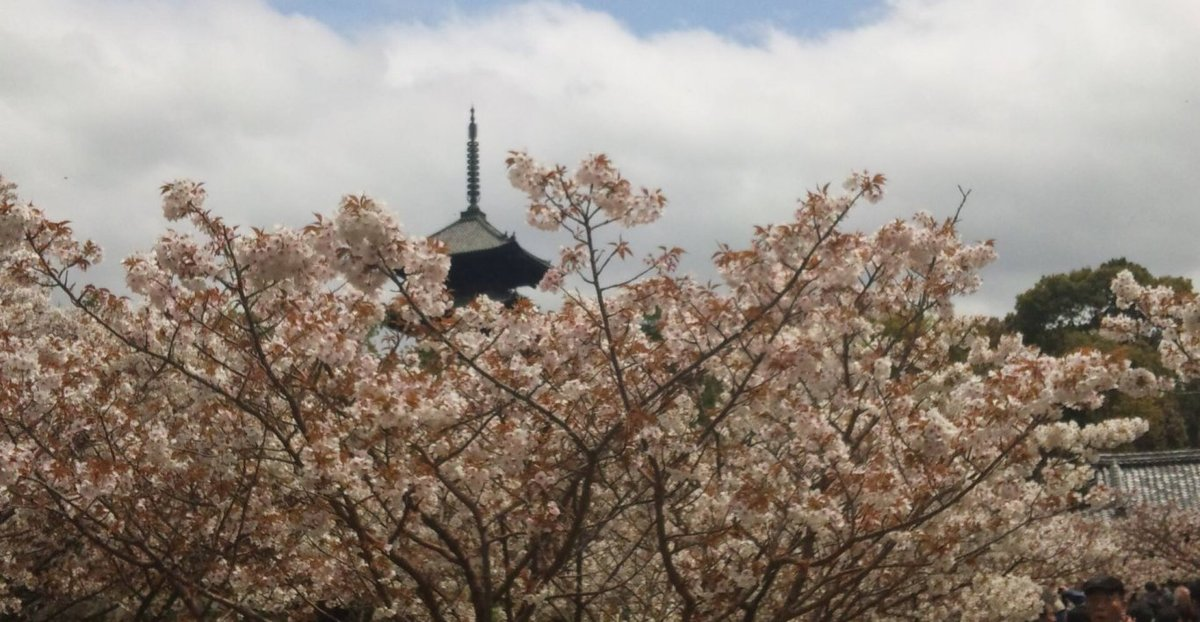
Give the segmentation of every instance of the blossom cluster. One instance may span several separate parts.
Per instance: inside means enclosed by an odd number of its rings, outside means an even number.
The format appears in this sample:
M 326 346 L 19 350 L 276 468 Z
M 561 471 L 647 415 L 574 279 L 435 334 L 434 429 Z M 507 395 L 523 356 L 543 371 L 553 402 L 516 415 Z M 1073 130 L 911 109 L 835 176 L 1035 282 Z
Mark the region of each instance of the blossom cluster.
M 1128 389 L 1158 390 L 1171 389 L 1200 379 L 1200 296 L 1190 291 L 1179 291 L 1167 286 L 1149 286 L 1138 283 L 1131 271 L 1122 271 L 1112 281 L 1111 290 L 1118 313 L 1104 318 L 1102 328 L 1110 337 L 1128 340 L 1138 339 L 1156 343 L 1161 362 L 1169 373 L 1157 382 L 1146 376 L 1130 379 Z M 1122 538 L 1123 563 L 1131 576 L 1139 580 L 1156 581 L 1166 578 L 1189 579 L 1200 573 L 1200 532 L 1200 513 L 1195 508 L 1181 507 L 1172 503 L 1152 503 L 1125 494 L 1115 500 L 1120 515 L 1113 520 Z
M 1129 271 L 1121 271 L 1111 285 L 1116 305 L 1127 313 L 1104 318 L 1103 327 L 1108 335 L 1120 339 L 1149 338 L 1158 342 L 1158 350 L 1163 365 L 1180 379 L 1185 381 L 1200 378 L 1200 297 L 1190 292 L 1179 292 L 1167 286 L 1142 286 Z
M 635 189 L 605 156 L 589 156 L 575 169 L 543 166 L 518 152 L 509 158 L 510 181 L 530 197 L 529 222 L 563 237 L 563 250 L 542 284 L 565 298 L 555 311 L 483 298 L 453 308 L 444 286 L 450 261 L 439 243 L 405 234 L 391 214 L 370 197 L 347 196 L 334 214 L 299 228 L 238 230 L 208 211 L 204 186 L 183 180 L 163 186 L 163 215 L 190 223 L 190 232 L 167 230 L 150 250 L 124 260 L 131 299 L 66 278 L 99 254 L 1 184 L 0 227 L 0 548 L 0 608 L 78 617 L 106 609 L 125 617 L 273 619 L 352 611 L 387 619 L 943 619 L 952 610 L 991 620 L 1033 615 L 1041 587 L 1113 558 L 1120 546 L 1077 510 L 1105 502 L 1105 490 L 1089 488 L 1093 455 L 1136 438 L 1146 424 L 1131 420 L 1084 427 L 1062 421 L 1063 409 L 1097 408 L 1110 390 L 1154 391 L 1154 382 L 1124 361 L 1096 351 L 1049 357 L 1009 336 L 992 343 L 954 309 L 954 297 L 978 288 L 980 270 L 995 256 L 991 244 L 962 242 L 954 221 L 921 214 L 866 233 L 844 228 L 848 212 L 883 197 L 884 176 L 856 172 L 840 194 L 825 187 L 809 192 L 788 222 L 756 228 L 748 248 L 721 247 L 714 260 L 723 281 L 705 284 L 674 272 L 682 249 L 668 247 L 648 256 L 642 273 L 610 275 L 634 251 L 620 231 L 653 222 L 667 205 L 660 191 Z

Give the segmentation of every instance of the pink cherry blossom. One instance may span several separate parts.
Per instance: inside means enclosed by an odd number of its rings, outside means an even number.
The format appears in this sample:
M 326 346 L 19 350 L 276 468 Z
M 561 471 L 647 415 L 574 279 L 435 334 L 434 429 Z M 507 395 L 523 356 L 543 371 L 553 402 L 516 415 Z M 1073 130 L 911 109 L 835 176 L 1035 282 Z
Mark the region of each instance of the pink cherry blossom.
M 195 233 L 167 230 L 149 250 L 123 260 L 130 297 L 75 283 L 100 252 L 0 183 L 0 591 L 0 607 L 15 616 L 55 610 L 68 617 L 103 609 L 117 617 L 286 619 L 338 608 L 384 619 L 807 619 L 840 620 L 945 619 L 956 611 L 981 620 L 1032 618 L 1042 589 L 1122 557 L 1128 544 L 1084 509 L 1111 502 L 1109 490 L 1090 486 L 1090 459 L 1145 432 L 1136 419 L 1081 427 L 1062 420 L 1063 410 L 1097 408 L 1109 391 L 1154 392 L 1162 381 L 1098 351 L 1050 358 L 1009 335 L 990 342 L 975 319 L 955 314 L 954 297 L 973 291 L 994 247 L 959 239 L 956 220 L 921 214 L 864 233 L 844 226 L 849 212 L 883 197 L 884 176 L 855 172 L 841 193 L 826 186 L 809 192 L 787 222 L 755 227 L 746 248 L 720 247 L 713 257 L 721 282 L 708 284 L 676 272 L 682 248 L 636 249 L 624 229 L 652 225 L 668 205 L 663 193 L 633 185 L 606 156 L 592 155 L 572 171 L 512 153 L 509 180 L 530 199 L 530 222 L 559 236 L 562 250 L 540 285 L 563 296 L 555 310 L 480 298 L 455 308 L 445 286 L 450 262 L 441 243 L 405 233 L 392 213 L 371 197 L 347 195 L 334 212 L 299 228 L 234 228 L 207 209 L 205 187 L 182 180 L 162 187 L 167 220 L 187 219 Z M 1196 301 L 1123 283 L 1117 296 L 1164 338 L 1164 360 L 1182 375 L 1194 373 Z

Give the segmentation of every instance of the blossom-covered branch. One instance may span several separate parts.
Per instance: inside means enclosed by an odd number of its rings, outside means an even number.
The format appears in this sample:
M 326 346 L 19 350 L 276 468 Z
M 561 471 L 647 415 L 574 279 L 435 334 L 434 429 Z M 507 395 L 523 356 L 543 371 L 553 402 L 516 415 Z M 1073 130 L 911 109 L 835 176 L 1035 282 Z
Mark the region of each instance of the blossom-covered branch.
M 939 619 L 952 609 L 998 620 L 1035 612 L 1041 587 L 1078 567 L 1062 563 L 1063 541 L 1088 541 L 1072 553 L 1080 566 L 1114 556 L 1113 542 L 1076 514 L 1104 492 L 1088 490 L 1094 453 L 1127 442 L 1145 429 L 1137 420 L 1080 427 L 1060 420 L 1064 408 L 1095 408 L 1110 389 L 1143 390 L 1154 382 L 1125 362 L 1091 350 L 1049 358 L 1010 336 L 992 344 L 952 308 L 954 297 L 974 291 L 993 246 L 960 241 L 955 220 L 921 214 L 868 233 L 846 230 L 846 214 L 883 198 L 884 176 L 855 172 L 840 192 L 824 186 L 807 194 L 786 223 L 756 227 L 747 249 L 721 247 L 713 258 L 723 281 L 709 285 L 675 272 L 682 250 L 666 244 L 631 271 L 621 266 L 640 254 L 620 231 L 654 223 L 668 203 L 660 191 L 634 188 L 605 156 L 589 156 L 574 171 L 513 153 L 509 160 L 510 181 L 529 196 L 529 223 L 563 237 L 563 250 L 541 286 L 563 296 L 562 308 L 542 311 L 523 299 L 509 308 L 484 297 L 456 309 L 444 285 L 450 261 L 440 243 L 404 233 L 387 210 L 366 196 L 345 197 L 336 213 L 297 229 L 239 230 L 206 209 L 206 188 L 185 180 L 163 186 L 164 214 L 174 224 L 149 251 L 124 260 L 131 298 L 74 282 L 100 251 L 19 198 L 10 183 L 0 193 L 0 534 L 3 607 L 26 614 L 265 619 L 349 610 L 404 620 L 692 619 Z

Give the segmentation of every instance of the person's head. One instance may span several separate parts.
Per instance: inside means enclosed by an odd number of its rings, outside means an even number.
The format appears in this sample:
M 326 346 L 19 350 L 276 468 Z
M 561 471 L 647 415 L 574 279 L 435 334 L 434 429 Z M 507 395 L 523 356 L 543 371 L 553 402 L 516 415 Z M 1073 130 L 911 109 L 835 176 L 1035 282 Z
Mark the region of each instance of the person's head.
M 1121 622 L 1125 615 L 1125 588 L 1123 583 L 1115 577 L 1104 575 L 1100 575 L 1092 578 L 1084 583 L 1083 590 L 1091 622 Z
M 1180 618 L 1179 610 L 1175 607 L 1170 605 L 1164 605 L 1155 612 L 1154 622 L 1179 622 Z
M 1180 585 L 1175 588 L 1174 593 L 1175 603 L 1181 606 L 1190 605 L 1192 602 L 1190 591 L 1188 587 Z
M 1153 593 L 1158 591 L 1158 587 L 1156 583 L 1152 582 L 1147 582 L 1144 586 L 1145 591 L 1148 593 Z
M 1152 606 L 1144 600 L 1130 605 L 1128 608 L 1127 614 L 1136 622 L 1154 622 L 1155 615 Z

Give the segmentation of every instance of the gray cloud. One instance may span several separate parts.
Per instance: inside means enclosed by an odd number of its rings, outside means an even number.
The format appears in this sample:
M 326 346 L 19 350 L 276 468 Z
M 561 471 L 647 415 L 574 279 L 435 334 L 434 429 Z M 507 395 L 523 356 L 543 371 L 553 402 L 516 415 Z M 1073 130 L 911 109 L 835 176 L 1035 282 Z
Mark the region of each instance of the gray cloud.
M 120 282 L 116 259 L 151 243 L 162 223 L 156 186 L 181 175 L 207 181 L 212 207 L 236 221 L 263 226 L 303 223 L 313 211 L 329 211 L 343 193 L 365 191 L 386 201 L 414 232 L 430 232 L 454 218 L 464 204 L 465 110 L 474 103 L 481 123 L 484 205 L 492 220 L 546 257 L 560 241 L 524 226 L 520 196 L 504 183 L 503 156 L 509 148 L 525 148 L 541 160 L 573 163 L 590 151 L 608 152 L 635 182 L 663 188 L 673 202 L 663 222 L 634 236 L 639 243 L 682 245 L 692 251 L 685 268 L 704 274 L 716 241 L 742 243 L 751 226 L 786 219 L 805 189 L 860 168 L 884 171 L 892 180 L 889 198 L 852 221 L 863 228 L 922 209 L 947 216 L 957 203 L 957 184 L 974 189 L 963 229 L 968 238 L 996 238 L 1001 259 L 985 273 L 984 291 L 961 305 L 967 310 L 1001 314 L 1039 276 L 1124 255 L 1160 273 L 1200 276 L 1193 232 L 1199 230 L 1200 60 L 1200 4 L 1186 0 L 1133 3 L 898 0 L 873 23 L 812 39 L 769 30 L 753 45 L 696 29 L 639 37 L 605 14 L 553 3 L 529 4 L 473 16 L 458 14 L 439 24 L 379 23 L 345 36 L 305 17 L 282 15 L 262 3 L 5 1 L 5 13 L 22 17 L 0 23 L 0 171 L 22 185 L 22 193 L 106 247 L 110 259 L 97 276 L 109 286 Z

